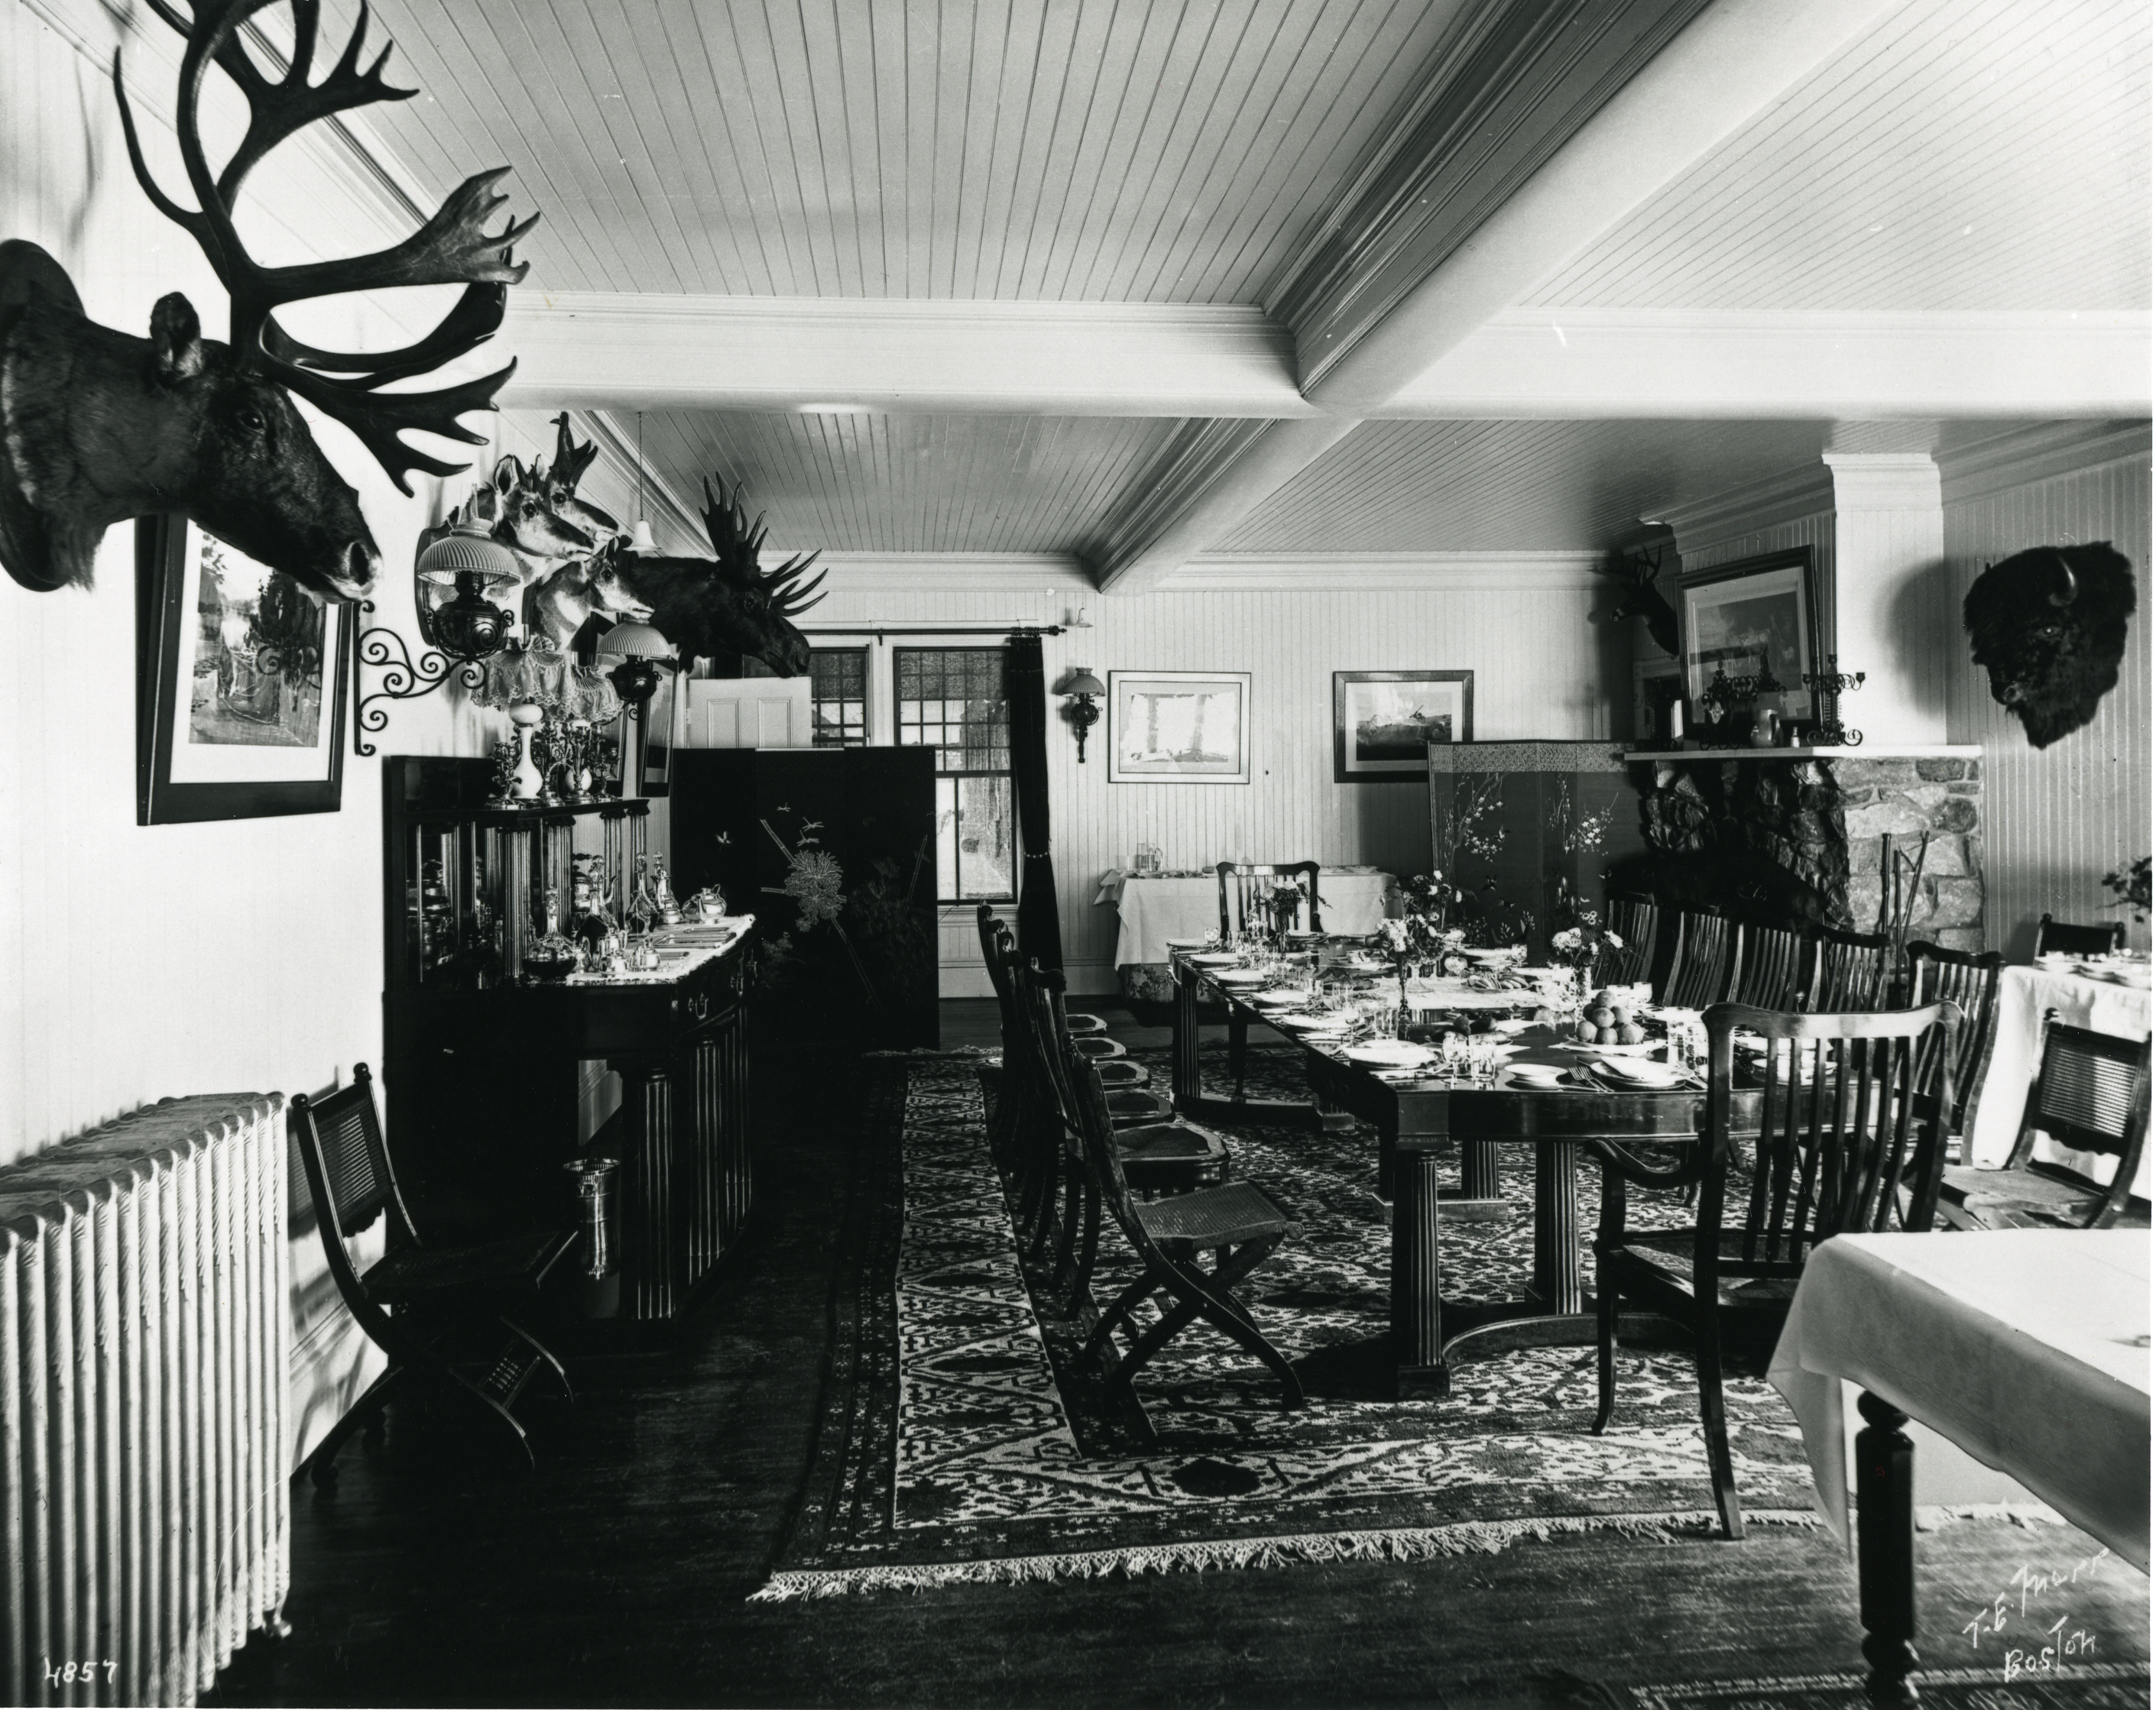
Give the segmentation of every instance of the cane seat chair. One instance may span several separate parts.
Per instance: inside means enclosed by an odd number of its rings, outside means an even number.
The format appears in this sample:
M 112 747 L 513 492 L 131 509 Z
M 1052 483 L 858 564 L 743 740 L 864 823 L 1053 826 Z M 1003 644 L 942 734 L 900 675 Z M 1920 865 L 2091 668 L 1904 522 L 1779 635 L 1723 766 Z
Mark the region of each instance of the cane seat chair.
M 2047 911 L 2040 916 L 2033 954 L 2037 956 L 2054 953 L 2082 956 L 2101 956 L 2124 950 L 2127 940 L 2127 929 L 2123 919 L 2097 924 L 2077 924 L 2056 921 Z
M 1045 1282 L 1073 1312 L 1086 1298 L 1097 1247 L 1101 1214 L 1100 1185 L 1081 1140 L 1072 1062 L 1089 1061 L 1076 1052 L 1061 1025 L 1061 974 L 1031 966 L 1019 971 L 1019 990 L 1026 1022 L 1024 1072 L 1034 1092 L 1029 1107 L 1041 1113 L 1036 1170 L 1017 1196 L 1014 1221 L 1023 1252 L 1036 1266 L 1046 1266 Z M 1170 1114 L 1133 1122 L 1109 1120 L 1116 1149 L 1138 1187 L 1158 1192 L 1183 1192 L 1224 1180 L 1228 1153 L 1222 1138 Z M 1102 1105 L 1116 1095 L 1102 1091 Z
M 1657 906 L 1650 899 L 1612 895 L 1606 901 L 1607 929 L 1622 941 L 1618 948 L 1604 950 L 1596 970 L 1596 978 L 1605 985 L 1632 985 L 1650 978 L 1659 915 Z
M 329 1271 L 357 1324 L 388 1358 L 385 1370 L 330 1430 L 308 1458 L 317 1486 L 334 1482 L 336 1455 L 352 1433 L 377 1427 L 381 1410 L 394 1394 L 415 1380 L 426 1381 L 471 1405 L 480 1416 L 504 1428 L 521 1452 L 526 1471 L 535 1465 L 527 1433 L 512 1410 L 531 1378 L 545 1369 L 569 1400 L 574 1395 L 560 1360 L 505 1313 L 518 1303 L 532 1303 L 552 1267 L 577 1241 L 573 1231 L 542 1231 L 456 1248 L 424 1244 L 402 1199 L 379 1124 L 370 1070 L 356 1063 L 352 1084 L 319 1100 L 298 1094 L 291 1099 L 292 1126 Z M 448 1339 L 468 1322 L 490 1318 L 503 1338 L 492 1364 L 478 1378 L 466 1376 L 448 1358 Z M 391 1250 L 362 1272 L 354 1263 L 346 1242 L 383 1216 Z
M 1730 923 L 1715 910 L 1683 911 L 1676 913 L 1671 963 L 1660 998 L 1664 1006 L 1702 1010 L 1722 1000 L 1725 992 L 1730 940 Z
M 1879 1008 L 1885 1001 L 1891 945 L 1887 936 L 1825 929 L 1814 934 L 1812 968 L 1809 981 L 1809 1008 L 1823 1012 L 1847 1012 Z
M 1738 922 L 1731 932 L 1727 1001 L 1764 1009 L 1789 1011 L 1804 1007 L 1805 935 L 1799 930 Z
M 1298 920 L 1306 909 L 1310 931 L 1322 931 L 1319 890 L 1320 863 L 1311 860 L 1288 863 L 1245 863 L 1222 862 L 1216 866 L 1221 939 L 1224 944 L 1233 945 L 1248 922 L 1266 923 L 1269 915 L 1264 899 L 1281 879 L 1289 880 L 1306 894 L 1298 909 Z
M 1957 1228 L 2109 1228 L 2121 1221 L 2140 1164 L 2150 1116 L 2150 1042 L 2134 1042 L 2062 1023 L 2052 1010 L 2043 1019 L 2038 1072 L 2030 1090 L 2015 1149 L 1999 1168 L 1949 1167 L 1943 1174 L 1940 1208 L 1943 1221 Z M 2040 1133 L 2072 1152 L 2109 1155 L 2114 1161 L 2112 1180 L 2107 1186 L 2061 1165 L 2034 1158 L 2033 1149 Z
M 1170 1197 L 1142 1201 L 1134 1194 L 1106 1113 L 1100 1083 L 1090 1066 L 1073 1057 L 1068 1066 L 1076 1103 L 1076 1134 L 1094 1175 L 1099 1196 L 1140 1264 L 1140 1273 L 1101 1313 L 1085 1354 L 1106 1369 L 1110 1382 L 1127 1388 L 1138 1370 L 1183 1329 L 1201 1318 L 1255 1357 L 1280 1381 L 1286 1407 L 1301 1407 L 1305 1399 L 1301 1380 L 1286 1359 L 1265 1335 L 1234 1289 L 1297 1230 L 1294 1222 L 1255 1184 L 1240 1180 Z M 1163 1297 L 1153 1323 L 1141 1328 L 1137 1309 L 1156 1294 Z M 1132 1345 L 1116 1359 L 1116 1333 L 1127 1329 Z M 1209 1271 L 1201 1261 L 1209 1252 L 1215 1261 Z
M 1614 1354 L 1624 1303 L 1677 1321 L 1691 1331 L 1712 1486 L 1724 1535 L 1741 1539 L 1744 1528 L 1722 1394 L 1724 1350 L 1763 1366 L 1788 1312 L 1808 1255 L 1821 1242 L 1841 1232 L 1928 1230 L 1933 1222 L 1943 1153 L 1936 1100 L 1916 1097 L 1926 1037 L 1958 1028 L 1959 1012 L 1949 1003 L 1904 1011 L 1797 1014 L 1724 1003 L 1706 1011 L 1711 1061 L 1702 1141 L 1675 1166 L 1653 1165 L 1604 1142 L 1594 1144 L 1607 1177 L 1665 1189 L 1691 1180 L 1699 1185 L 1694 1227 L 1642 1231 L 1624 1228 L 1622 1186 L 1604 1198 L 1619 1208 L 1596 1237 L 1599 1408 L 1592 1431 L 1605 1429 L 1615 1407 Z M 1760 1127 L 1748 1170 L 1738 1170 L 1731 1108 L 1737 1072 L 1733 1034 L 1741 1027 L 1764 1039 Z M 1933 1061 L 1952 1062 L 1952 1038 Z
M 1999 952 L 1962 952 L 1922 940 L 1907 945 L 1911 1003 L 1919 1005 L 1945 1001 L 1956 1005 L 1964 1019 L 1955 1039 L 1955 1057 L 1948 1084 L 1951 1103 L 1944 1114 L 1948 1136 L 1958 1139 L 1963 1129 L 1968 1103 L 1979 1083 L 1984 1059 L 1991 1042 L 2004 959 Z M 1931 1067 L 1927 1063 L 1922 1080 L 1928 1084 Z

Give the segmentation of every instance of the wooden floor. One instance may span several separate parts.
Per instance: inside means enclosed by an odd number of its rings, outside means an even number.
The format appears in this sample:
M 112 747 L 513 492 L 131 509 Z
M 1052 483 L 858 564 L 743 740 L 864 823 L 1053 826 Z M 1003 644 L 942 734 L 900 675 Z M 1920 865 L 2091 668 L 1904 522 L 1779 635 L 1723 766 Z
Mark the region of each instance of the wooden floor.
M 850 1082 L 822 1062 L 786 1070 L 764 1061 L 753 1228 L 721 1292 L 675 1355 L 585 1364 L 578 1405 L 535 1410 L 541 1473 L 516 1481 L 425 1413 L 393 1414 L 385 1445 L 346 1449 L 340 1487 L 327 1498 L 296 1485 L 291 1637 L 254 1640 L 225 1674 L 211 1701 L 228 1704 L 624 1704 L 831 1705 L 1605 1704 L 1597 1686 L 1858 1667 L 1853 1571 L 1820 1535 L 1761 1528 L 1743 1545 L 1591 1537 L 1413 1565 L 1370 1564 L 951 1590 L 783 1605 L 747 1604 L 779 1550 L 806 1464 L 829 1340 L 836 1210 L 855 1175 Z M 1922 1538 L 1924 1656 L 1950 1666 L 1998 1665 L 2024 1622 L 1973 1643 L 1964 1626 L 2015 1590 L 2019 1567 L 2071 1568 L 2096 1546 L 2076 1533 L 1967 1523 Z M 2110 1560 L 2046 1605 L 2111 1661 L 2147 1657 L 2148 1579 Z M 947 1047 L 992 1037 L 989 1006 L 947 1005 Z

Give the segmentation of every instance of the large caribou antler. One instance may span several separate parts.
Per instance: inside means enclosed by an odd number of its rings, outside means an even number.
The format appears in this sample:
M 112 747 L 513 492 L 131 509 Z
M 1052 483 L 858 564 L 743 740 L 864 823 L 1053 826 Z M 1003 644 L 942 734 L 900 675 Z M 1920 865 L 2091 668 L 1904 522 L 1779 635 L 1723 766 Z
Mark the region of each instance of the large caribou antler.
M 180 69 L 177 128 L 182 157 L 198 207 L 191 211 L 171 199 L 148 170 L 115 55 L 114 78 L 130 158 L 139 182 L 160 210 L 197 239 L 231 297 L 231 346 L 242 365 L 273 380 L 348 426 L 408 495 L 412 469 L 444 476 L 465 468 L 413 448 L 399 436 L 414 429 L 477 445 L 485 438 L 459 423 L 465 411 L 491 407 L 494 394 L 515 370 L 515 362 L 488 376 L 428 392 L 382 392 L 381 387 L 434 370 L 485 343 L 501 324 L 507 285 L 521 282 L 529 265 L 511 261 L 511 247 L 536 225 L 538 215 L 489 236 L 484 223 L 507 198 L 492 192 L 507 166 L 471 176 L 416 233 L 393 248 L 349 259 L 274 268 L 249 256 L 234 224 L 234 208 L 245 177 L 272 149 L 309 124 L 365 105 L 408 99 L 417 91 L 393 88 L 381 77 L 390 49 L 360 69 L 369 14 L 362 1 L 357 23 L 340 58 L 319 84 L 309 82 L 318 33 L 320 0 L 290 0 L 295 34 L 290 64 L 280 79 L 265 76 L 239 38 L 244 21 L 280 0 L 199 0 L 191 20 L 164 0 L 149 0 L 157 13 L 187 39 Z M 293 339 L 274 319 L 278 306 L 312 298 L 388 287 L 462 284 L 465 292 L 430 333 L 411 345 L 376 355 L 326 351 Z M 213 62 L 239 85 L 249 106 L 246 135 L 220 173 L 213 173 L 200 137 L 198 115 L 203 80 Z
M 804 584 L 800 580 L 820 555 L 820 550 L 793 558 L 768 573 L 761 569 L 759 555 L 767 534 L 762 513 L 751 525 L 739 502 L 743 488 L 737 482 L 732 502 L 727 500 L 722 478 L 717 480 L 718 492 L 714 498 L 711 478 L 704 481 L 706 504 L 703 520 L 715 555 L 723 571 L 747 586 L 761 586 L 770 592 L 775 609 L 789 618 L 808 609 L 826 596 L 816 591 L 829 573 L 827 569 Z

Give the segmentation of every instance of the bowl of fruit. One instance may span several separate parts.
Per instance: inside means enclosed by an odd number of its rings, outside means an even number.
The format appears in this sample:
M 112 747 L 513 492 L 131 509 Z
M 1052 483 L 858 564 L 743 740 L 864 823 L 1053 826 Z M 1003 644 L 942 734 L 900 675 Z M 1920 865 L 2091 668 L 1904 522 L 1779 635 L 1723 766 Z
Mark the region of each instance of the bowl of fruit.
M 1630 991 L 1600 993 L 1583 1011 L 1574 1031 L 1578 1042 L 1628 1054 L 1643 1054 L 1649 1047 L 1646 1033 L 1640 1021 Z

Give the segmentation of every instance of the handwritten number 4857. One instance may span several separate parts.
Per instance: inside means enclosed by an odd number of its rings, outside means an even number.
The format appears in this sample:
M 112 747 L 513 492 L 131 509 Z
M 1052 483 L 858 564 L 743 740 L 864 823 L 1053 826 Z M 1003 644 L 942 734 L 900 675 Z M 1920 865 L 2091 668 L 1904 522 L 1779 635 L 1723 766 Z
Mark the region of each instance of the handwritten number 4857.
M 67 1661 L 59 1665 L 53 1664 L 49 1657 L 44 1660 L 44 1679 L 47 1685 L 60 1685 L 95 1682 L 98 1669 L 105 1670 L 105 1681 L 109 1684 L 116 1675 L 117 1663 L 116 1660 L 90 1661 Z

